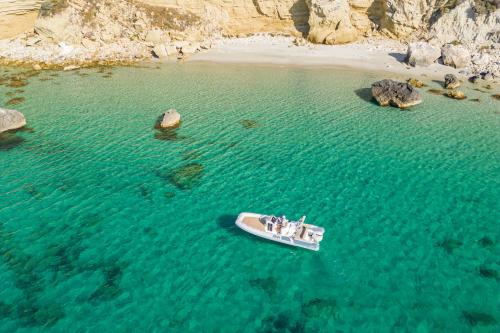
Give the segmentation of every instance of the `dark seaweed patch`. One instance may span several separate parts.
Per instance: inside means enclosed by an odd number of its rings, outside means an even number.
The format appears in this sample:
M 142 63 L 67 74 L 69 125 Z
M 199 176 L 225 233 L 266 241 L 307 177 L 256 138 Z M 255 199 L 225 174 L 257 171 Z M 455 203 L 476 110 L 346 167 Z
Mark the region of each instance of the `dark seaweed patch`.
M 19 304 L 17 313 L 20 321 L 22 325 L 27 327 L 36 326 L 50 327 L 57 323 L 60 320 L 65 317 L 65 314 L 62 307 L 57 304 L 49 304 L 39 305 L 33 301 L 26 301 Z
M 187 151 L 182 154 L 182 159 L 185 160 L 195 160 L 201 157 L 202 155 L 202 153 L 198 150 L 194 149 L 196 150 L 191 150 Z
M 482 101 L 478 98 L 473 98 L 475 99 L 471 99 L 468 101 L 480 103 Z
M 482 265 L 479 269 L 479 275 L 485 278 L 498 279 L 498 272 L 495 270 L 494 269 L 483 266 Z
M 306 317 L 319 317 L 322 313 L 327 317 L 331 317 L 338 318 L 337 309 L 337 303 L 335 299 L 326 299 L 314 298 L 309 301 L 302 306 L 302 311 Z
M 195 163 L 191 163 L 172 170 L 166 171 L 159 170 L 157 173 L 158 176 L 165 179 L 178 188 L 182 190 L 189 190 L 196 186 L 200 183 L 204 170 L 203 164 Z
M 33 184 L 29 183 L 22 186 L 26 193 L 27 193 L 33 197 L 35 198 L 39 198 L 43 197 L 43 193 L 40 192 Z
M 0 151 L 3 150 L 9 150 L 14 148 L 22 144 L 25 140 L 25 139 L 21 137 L 16 135 L 15 132 L 3 132 L 5 133 L 0 133 Z
M 152 199 L 151 198 L 151 191 L 146 185 L 142 184 L 141 183 L 138 187 L 139 192 L 142 197 L 148 200 Z
M 277 282 L 275 278 L 273 277 L 269 277 L 265 278 L 258 278 L 249 280 L 249 283 L 252 287 L 261 289 L 265 292 L 270 296 L 272 296 L 275 294 L 277 287 Z
M 498 101 L 500 101 L 500 94 L 495 94 L 491 95 L 492 98 Z
M 465 319 L 468 323 L 469 325 L 474 326 L 486 326 L 495 325 L 497 324 L 497 320 L 491 315 L 486 313 L 470 311 L 462 311 L 462 314 Z
M 258 122 L 254 120 L 245 119 L 238 122 L 246 129 L 252 129 L 260 126 Z
M 164 194 L 165 198 L 170 199 L 174 197 L 175 197 L 175 192 L 165 192 Z
M 14 97 L 16 98 L 12 98 L 6 102 L 6 105 L 17 105 L 22 103 L 26 100 L 25 99 L 24 97 Z
M 10 317 L 13 311 L 12 306 L 0 301 L 0 320 Z
M 480 245 L 484 247 L 488 247 L 494 245 L 494 241 L 490 238 L 488 236 L 484 236 L 478 241 Z
M 259 332 L 285 332 L 298 333 L 305 332 L 305 325 L 304 320 L 298 319 L 288 315 L 283 312 L 270 316 L 266 317 L 262 322 Z
M 104 275 L 104 283 L 90 296 L 89 300 L 93 302 L 98 300 L 99 302 L 112 300 L 121 294 L 122 290 L 119 285 L 123 274 L 121 267 L 115 264 L 111 264 L 108 266 L 103 267 L 102 271 Z
M 437 243 L 437 246 L 443 248 L 447 253 L 451 253 L 456 249 L 462 246 L 463 244 L 461 241 L 449 238 Z

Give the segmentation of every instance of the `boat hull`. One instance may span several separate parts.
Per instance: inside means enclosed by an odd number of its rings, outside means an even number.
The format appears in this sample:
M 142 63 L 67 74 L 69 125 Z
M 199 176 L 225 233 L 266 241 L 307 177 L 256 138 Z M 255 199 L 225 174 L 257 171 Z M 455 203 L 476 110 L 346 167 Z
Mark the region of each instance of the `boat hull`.
M 262 238 L 281 243 L 297 247 L 299 247 L 315 251 L 319 251 L 320 248 L 319 243 L 312 243 L 300 240 L 295 239 L 282 235 L 275 234 L 267 232 L 262 228 L 262 230 L 258 230 L 260 229 L 252 226 L 252 224 L 247 222 L 255 219 L 259 220 L 266 215 L 244 212 L 239 215 L 235 223 L 239 228 L 249 233 Z

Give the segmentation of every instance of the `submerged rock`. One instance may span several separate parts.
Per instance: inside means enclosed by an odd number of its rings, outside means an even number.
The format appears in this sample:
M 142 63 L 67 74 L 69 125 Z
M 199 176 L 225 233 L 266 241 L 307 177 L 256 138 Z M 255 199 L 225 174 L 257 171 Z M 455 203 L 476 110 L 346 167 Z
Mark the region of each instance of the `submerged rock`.
M 445 96 L 458 100 L 462 100 L 467 98 L 463 92 L 458 90 L 451 90 L 445 92 Z
M 416 88 L 421 88 L 426 86 L 426 84 L 419 80 L 415 78 L 409 78 L 407 81 L 407 83 L 415 87 Z
M 175 109 L 171 109 L 167 111 L 158 119 L 158 121 L 156 127 L 159 128 L 163 129 L 174 128 L 180 125 L 181 117 L 179 113 Z
M 406 61 L 409 65 L 414 66 L 428 66 L 435 62 L 441 55 L 441 51 L 438 48 L 434 47 L 428 43 L 424 42 L 417 42 L 409 44 L 407 51 Z
M 444 83 L 444 87 L 447 89 L 455 89 L 459 87 L 460 86 L 460 82 L 456 76 L 452 74 L 446 74 L 444 79 L 445 79 Z
M 26 120 L 24 116 L 21 112 L 14 110 L 4 109 L 0 108 L 0 133 L 10 130 L 18 129 L 26 125 Z
M 25 98 L 23 97 L 15 97 L 13 98 L 12 98 L 6 102 L 6 105 L 16 105 L 24 102 L 25 100 Z
M 386 79 L 385 80 L 379 81 L 372 84 L 372 94 L 376 101 L 382 106 L 393 105 L 402 108 L 407 108 L 418 104 L 422 102 L 420 93 L 410 84 Z
M 245 119 L 243 120 L 241 120 L 240 123 L 244 128 L 249 129 L 255 128 L 259 126 L 258 122 L 253 120 Z

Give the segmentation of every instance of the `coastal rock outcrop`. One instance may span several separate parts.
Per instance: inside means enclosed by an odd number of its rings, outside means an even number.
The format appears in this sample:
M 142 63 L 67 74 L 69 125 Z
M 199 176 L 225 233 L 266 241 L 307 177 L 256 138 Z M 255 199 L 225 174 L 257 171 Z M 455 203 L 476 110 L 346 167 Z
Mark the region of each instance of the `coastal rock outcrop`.
M 407 108 L 418 104 L 422 102 L 420 93 L 410 84 L 387 79 L 379 81 L 372 84 L 372 94 L 376 101 L 382 106 L 392 105 L 401 108 Z
M 409 44 L 407 51 L 406 60 L 409 65 L 414 66 L 428 66 L 434 63 L 441 55 L 441 53 L 439 49 L 425 42 L 417 42 Z
M 459 87 L 461 83 L 460 82 L 460 81 L 455 75 L 451 74 L 446 74 L 444 79 L 444 87 L 447 89 L 455 89 Z
M 157 127 L 163 129 L 175 128 L 175 127 L 179 126 L 181 119 L 181 117 L 179 113 L 175 109 L 171 109 L 167 111 L 159 118 L 156 128 Z
M 443 64 L 456 68 L 463 68 L 467 66 L 471 59 L 469 51 L 463 46 L 450 44 L 445 44 L 441 49 L 441 53 Z
M 26 120 L 24 116 L 20 111 L 14 110 L 4 109 L 0 108 L 0 133 L 7 131 L 21 128 L 26 125 Z

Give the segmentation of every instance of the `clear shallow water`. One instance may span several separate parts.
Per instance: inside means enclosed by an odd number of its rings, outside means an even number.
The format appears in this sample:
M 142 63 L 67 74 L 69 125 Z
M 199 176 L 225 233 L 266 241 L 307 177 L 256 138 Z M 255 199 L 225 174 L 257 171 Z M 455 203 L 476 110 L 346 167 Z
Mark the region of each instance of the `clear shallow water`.
M 143 68 L 116 68 L 111 75 L 94 70 L 33 76 L 21 94 L 27 101 L 15 106 L 25 114 L 33 131 L 18 132 L 16 139 L 0 145 L 0 332 L 100 332 L 104 331 L 209 332 L 326 332 L 338 331 L 499 332 L 500 172 L 500 104 L 482 92 L 466 89 L 469 98 L 480 97 L 482 102 L 456 101 L 424 92 L 424 103 L 408 111 L 378 107 L 366 99 L 366 89 L 380 75 L 337 70 L 195 64 Z M 309 222 L 323 226 L 328 230 L 320 252 L 316 253 L 259 240 L 236 229 L 233 221 L 240 211 L 285 214 L 293 219 L 307 213 Z M 182 127 L 174 134 L 160 136 L 152 127 L 157 115 L 174 106 L 183 115 Z M 1 95 L 16 89 L 0 86 Z

